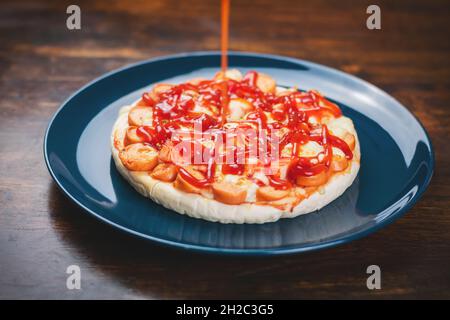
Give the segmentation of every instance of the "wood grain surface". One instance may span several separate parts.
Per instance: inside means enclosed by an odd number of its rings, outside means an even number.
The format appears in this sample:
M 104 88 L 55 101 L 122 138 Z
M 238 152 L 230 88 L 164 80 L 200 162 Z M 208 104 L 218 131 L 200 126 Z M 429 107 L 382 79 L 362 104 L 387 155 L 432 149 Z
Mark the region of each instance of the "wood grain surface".
M 70 94 L 89 81 L 107 72 L 130 63 L 160 55 L 189 51 L 219 49 L 219 2 L 211 0 L 171 1 L 149 0 L 119 1 L 2 1 L 0 7 L 0 298 L 62 299 L 149 298 L 291 298 L 450 298 L 450 82 L 449 1 L 444 1 L 241 1 L 231 1 L 230 49 L 285 55 L 315 61 L 356 75 L 382 88 L 409 108 L 422 122 L 430 134 L 436 153 L 436 169 L 431 185 L 421 200 L 405 216 L 386 228 L 366 238 L 328 250 L 299 255 L 268 258 L 223 257 L 195 254 L 159 247 L 118 232 L 92 218 L 65 198 L 53 182 L 44 164 L 42 148 L 44 132 L 51 116 Z M 82 30 L 69 32 L 66 27 L 66 7 L 74 2 L 82 9 Z M 382 30 L 369 30 L 365 27 L 366 7 L 374 2 L 382 9 Z M 72 264 L 80 265 L 82 272 L 82 290 L 66 290 L 66 267 Z M 382 289 L 370 291 L 366 286 L 366 267 L 372 264 L 380 265 L 382 272 Z

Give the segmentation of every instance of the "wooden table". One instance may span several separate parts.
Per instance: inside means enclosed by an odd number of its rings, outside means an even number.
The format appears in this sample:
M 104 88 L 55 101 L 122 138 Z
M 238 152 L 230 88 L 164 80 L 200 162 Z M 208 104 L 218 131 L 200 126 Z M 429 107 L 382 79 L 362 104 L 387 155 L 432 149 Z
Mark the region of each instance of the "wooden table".
M 87 82 L 109 71 L 133 62 L 159 55 L 198 50 L 217 50 L 219 43 L 219 5 L 217 1 L 109 1 L 75 1 L 82 9 L 82 30 L 76 31 L 66 30 L 66 1 L 3 1 L 0 11 L 0 298 L 151 298 L 450 298 L 450 80 L 449 1 L 375 1 L 382 8 L 382 30 L 368 30 L 365 25 L 367 1 L 257 1 L 232 1 L 231 32 L 231 49 L 279 54 L 315 61 L 356 75 L 384 89 L 404 104 L 422 121 L 432 138 L 436 153 L 436 170 L 430 188 L 411 211 L 392 225 L 364 239 L 323 251 L 299 255 L 268 258 L 223 257 L 195 254 L 159 247 L 118 232 L 90 217 L 63 196 L 51 179 L 44 164 L 42 149 L 44 131 L 52 114 L 69 95 Z M 380 265 L 382 272 L 382 289 L 370 291 L 366 286 L 366 267 L 372 264 Z M 82 273 L 81 290 L 66 290 L 66 267 L 73 264 L 80 265 Z

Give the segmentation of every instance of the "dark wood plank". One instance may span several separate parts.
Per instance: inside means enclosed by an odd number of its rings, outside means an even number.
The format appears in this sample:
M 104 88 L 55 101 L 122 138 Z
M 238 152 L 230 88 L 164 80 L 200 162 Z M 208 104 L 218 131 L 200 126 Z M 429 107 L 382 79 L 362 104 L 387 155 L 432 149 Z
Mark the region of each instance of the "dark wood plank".
M 356 242 L 324 251 L 294 256 L 258 259 L 208 256 L 162 248 L 120 233 L 86 215 L 63 196 L 52 181 L 44 165 L 42 153 L 43 134 L 50 117 L 65 98 L 85 83 L 106 72 L 129 63 L 159 55 L 186 51 L 219 49 L 219 6 L 217 1 L 108 1 L 76 1 L 82 9 L 82 31 L 68 31 L 65 27 L 65 1 L 8 1 L 4 0 L 0 12 L 0 298 L 450 298 L 450 155 L 447 144 L 450 133 L 450 50 L 448 18 L 450 11 L 447 1 L 376 1 L 382 8 L 382 31 L 370 31 L 365 28 L 365 10 L 369 1 L 257 1 L 232 1 L 230 49 L 272 53 L 297 57 L 328 65 L 356 75 L 381 87 L 407 106 L 424 124 L 431 136 L 436 152 L 436 172 L 429 189 L 417 205 L 403 218 L 377 233 Z M 382 290 L 370 291 L 365 287 L 365 268 L 371 264 L 381 265 L 383 275 Z M 83 278 L 82 291 L 66 291 L 66 267 L 71 264 L 81 265 Z

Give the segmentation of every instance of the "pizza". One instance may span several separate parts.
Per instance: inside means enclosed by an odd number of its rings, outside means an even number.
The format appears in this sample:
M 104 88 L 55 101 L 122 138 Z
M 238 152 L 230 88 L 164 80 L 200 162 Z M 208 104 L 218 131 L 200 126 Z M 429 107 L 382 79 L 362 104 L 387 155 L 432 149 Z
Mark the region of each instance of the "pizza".
M 220 71 L 211 79 L 193 79 L 185 83 L 177 84 L 158 83 L 142 94 L 142 98 L 131 105 L 122 107 L 111 134 L 112 155 L 118 171 L 138 192 L 165 207 L 189 216 L 222 223 L 262 223 L 275 221 L 281 218 L 290 218 L 318 210 L 337 198 L 353 183 L 360 166 L 360 151 L 358 137 L 351 119 L 343 115 L 339 107 L 315 90 L 303 91 L 298 89 L 278 86 L 275 80 L 268 75 L 252 71 L 242 75 L 239 70 Z

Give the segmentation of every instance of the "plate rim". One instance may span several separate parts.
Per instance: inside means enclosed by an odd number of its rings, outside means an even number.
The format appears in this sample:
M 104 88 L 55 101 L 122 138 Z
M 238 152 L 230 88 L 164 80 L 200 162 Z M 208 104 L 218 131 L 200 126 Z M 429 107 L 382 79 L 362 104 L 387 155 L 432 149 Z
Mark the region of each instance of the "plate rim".
M 105 73 L 88 82 L 65 99 L 51 117 L 46 129 L 43 142 L 43 151 L 46 166 L 53 180 L 64 195 L 85 211 L 100 221 L 134 237 L 150 241 L 154 244 L 172 248 L 211 254 L 255 256 L 268 256 L 300 253 L 320 250 L 333 247 L 360 239 L 369 235 L 390 224 L 401 217 L 419 201 L 428 188 L 435 170 L 435 154 L 432 141 L 426 129 L 418 117 L 395 98 L 380 88 L 365 80 L 353 75 L 325 65 L 297 58 L 274 54 L 260 53 L 245 51 L 228 51 L 232 55 L 273 59 L 306 65 L 352 79 L 361 83 L 392 101 L 413 117 L 423 131 L 430 147 L 430 166 L 421 189 L 417 192 L 412 201 L 395 213 L 371 227 L 336 239 L 313 244 L 294 245 L 275 248 L 250 248 L 246 249 L 236 248 L 224 248 L 184 243 L 177 241 L 168 240 L 138 232 L 107 219 L 82 203 L 67 190 L 56 176 L 51 166 L 48 153 L 48 138 L 52 125 L 59 114 L 72 99 L 93 85 L 115 74 L 144 64 L 179 58 L 183 58 L 206 55 L 220 55 L 220 51 L 212 50 L 210 51 L 196 51 L 158 56 L 148 59 L 128 64 Z

